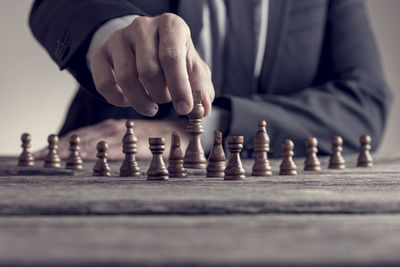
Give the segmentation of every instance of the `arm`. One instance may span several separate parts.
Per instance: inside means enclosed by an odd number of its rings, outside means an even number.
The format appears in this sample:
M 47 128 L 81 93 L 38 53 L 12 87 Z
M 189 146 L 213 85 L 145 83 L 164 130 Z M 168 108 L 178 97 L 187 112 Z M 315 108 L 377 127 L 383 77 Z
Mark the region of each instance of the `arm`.
M 189 28 L 182 18 L 170 13 L 177 5 L 178 1 L 166 1 L 162 0 L 146 1 L 121 0 L 117 1 L 89 0 L 79 2 L 42 0 L 35 3 L 32 9 L 30 21 L 33 33 L 48 51 L 59 65 L 61 69 L 67 67 L 81 85 L 95 95 L 104 97 L 108 102 L 116 106 L 125 107 L 132 106 L 139 114 L 147 116 L 154 116 L 158 110 L 158 104 L 173 102 L 176 111 L 182 115 L 189 113 L 193 105 L 192 90 L 201 90 L 203 94 L 203 103 L 206 115 L 210 113 L 214 92 L 208 67 L 201 59 L 194 47 L 190 34 Z M 90 40 L 95 30 L 104 22 L 110 19 L 130 14 L 141 15 L 145 13 L 149 15 L 138 18 L 128 26 L 113 33 L 106 43 L 94 51 L 91 60 L 90 72 L 85 63 L 85 60 Z M 41 19 L 46 13 L 46 19 Z
M 306 88 L 298 92 L 289 94 L 275 94 L 271 95 L 257 94 L 247 98 L 242 98 L 228 95 L 221 101 L 225 107 L 229 107 L 231 111 L 230 135 L 244 135 L 248 142 L 246 147 L 251 147 L 258 119 L 265 119 L 268 123 L 268 131 L 271 137 L 271 151 L 273 156 L 281 156 L 281 151 L 280 147 L 285 138 L 291 138 L 295 143 L 295 155 L 305 155 L 304 142 L 310 136 L 316 136 L 319 141 L 319 148 L 322 153 L 330 153 L 332 135 L 341 135 L 344 140 L 344 152 L 353 152 L 359 149 L 359 137 L 363 134 L 370 134 L 373 139 L 373 150 L 377 147 L 382 137 L 391 101 L 391 94 L 385 82 L 377 50 L 372 33 L 370 29 L 364 4 L 360 1 L 332 1 L 329 10 L 325 40 L 322 56 L 330 59 L 322 64 L 324 68 L 332 68 L 330 78 L 326 79 L 317 86 Z

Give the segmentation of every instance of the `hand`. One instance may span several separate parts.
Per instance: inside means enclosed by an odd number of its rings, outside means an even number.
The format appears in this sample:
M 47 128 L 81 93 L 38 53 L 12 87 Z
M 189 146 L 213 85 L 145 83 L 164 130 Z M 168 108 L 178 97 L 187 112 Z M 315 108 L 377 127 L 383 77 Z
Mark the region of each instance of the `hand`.
M 91 126 L 84 127 L 71 132 L 60 138 L 58 152 L 61 158 L 67 158 L 69 154 L 69 137 L 75 134 L 79 136 L 81 141 L 80 145 L 81 157 L 87 160 L 92 160 L 96 159 L 96 146 L 98 142 L 102 140 L 106 141 L 109 146 L 108 153 L 109 155 L 108 160 L 122 160 L 125 156 L 122 152 L 122 140 L 126 131 L 125 120 L 112 120 L 110 119 Z M 166 149 L 164 153 L 164 157 L 168 156 L 170 144 L 170 137 L 172 132 L 176 131 L 180 137 L 181 141 L 181 147 L 184 152 L 189 141 L 187 134 L 185 132 L 185 120 L 164 121 L 142 120 L 135 120 L 134 131 L 138 141 L 137 145 L 138 149 L 136 156 L 139 159 L 150 159 L 152 155 L 149 149 L 148 137 L 166 137 Z M 47 153 L 47 147 L 34 153 L 34 157 L 38 159 L 44 158 Z
M 115 32 L 104 44 L 95 51 L 91 59 L 91 70 L 97 91 L 110 103 L 116 106 L 123 107 L 131 106 L 139 113 L 146 116 L 154 116 L 158 110 L 158 103 L 166 103 L 172 101 L 175 109 L 181 115 L 188 114 L 193 106 L 192 90 L 200 90 L 203 96 L 202 103 L 205 109 L 205 117 L 211 112 L 211 105 L 214 98 L 214 91 L 209 68 L 196 51 L 190 36 L 190 30 L 184 20 L 174 14 L 166 13 L 156 17 L 138 17 L 130 25 Z

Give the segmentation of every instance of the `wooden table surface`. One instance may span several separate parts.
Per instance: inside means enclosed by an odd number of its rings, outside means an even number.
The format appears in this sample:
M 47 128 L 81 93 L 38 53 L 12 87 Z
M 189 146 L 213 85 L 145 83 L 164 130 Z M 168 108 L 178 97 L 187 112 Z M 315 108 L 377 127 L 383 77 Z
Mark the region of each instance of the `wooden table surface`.
M 247 265 L 300 265 L 305 266 L 325 264 L 336 265 L 361 265 L 400 264 L 400 157 L 375 157 L 375 167 L 366 169 L 354 167 L 356 154 L 347 158 L 347 169 L 343 171 L 326 170 L 327 158 L 322 158 L 323 172 L 302 172 L 297 176 L 247 177 L 247 181 L 225 181 L 215 178 L 205 178 L 204 171 L 194 171 L 187 179 L 172 179 L 166 182 L 147 182 L 144 175 L 139 178 L 122 178 L 117 176 L 120 162 L 111 163 L 115 177 L 91 177 L 92 162 L 87 163 L 83 172 L 73 172 L 61 169 L 27 168 L 16 168 L 16 158 L 0 157 L 0 265 L 105 265 L 112 264 L 127 265 L 132 263 L 148 265 Z M 250 173 L 252 161 L 244 161 L 245 170 Z M 143 172 L 147 170 L 148 162 L 139 162 Z M 300 171 L 303 166 L 303 159 L 295 159 Z M 275 175 L 280 161 L 272 161 Z

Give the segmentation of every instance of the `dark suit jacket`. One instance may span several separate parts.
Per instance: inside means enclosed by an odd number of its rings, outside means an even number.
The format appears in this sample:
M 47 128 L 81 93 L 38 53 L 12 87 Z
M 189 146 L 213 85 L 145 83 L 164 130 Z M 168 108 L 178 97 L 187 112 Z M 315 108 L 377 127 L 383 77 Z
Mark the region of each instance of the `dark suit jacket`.
M 242 92 L 229 94 L 217 92 L 215 104 L 230 110 L 230 127 L 227 135 L 243 135 L 247 141 L 245 147 L 251 151 L 252 139 L 256 132 L 258 120 L 265 119 L 268 123 L 268 131 L 271 137 L 271 151 L 274 156 L 280 156 L 280 146 L 284 139 L 291 138 L 295 143 L 295 154 L 304 155 L 304 143 L 307 137 L 314 136 L 318 137 L 320 152 L 329 153 L 331 136 L 338 135 L 343 136 L 345 152 L 356 151 L 359 146 L 359 137 L 363 134 L 370 134 L 373 139 L 373 148 L 377 147 L 382 137 L 391 100 L 391 94 L 385 82 L 375 42 L 369 25 L 364 1 L 360 0 L 270 0 L 267 45 L 259 84 L 253 89 L 244 87 Z M 167 12 L 176 12 L 180 1 L 152 0 L 84 0 L 80 1 L 60 0 L 37 0 L 33 5 L 29 22 L 35 36 L 48 52 L 61 69 L 67 68 L 82 85 L 73 101 L 61 134 L 80 127 L 93 124 L 108 118 L 144 118 L 129 108 L 116 108 L 101 100 L 101 96 L 96 92 L 90 73 L 86 65 L 85 57 L 91 36 L 100 25 L 111 18 L 129 14 L 140 14 L 153 16 Z M 177 117 L 171 105 L 162 105 L 159 113 L 154 119 Z M 192 29 L 192 35 L 195 42 L 198 36 L 198 29 Z

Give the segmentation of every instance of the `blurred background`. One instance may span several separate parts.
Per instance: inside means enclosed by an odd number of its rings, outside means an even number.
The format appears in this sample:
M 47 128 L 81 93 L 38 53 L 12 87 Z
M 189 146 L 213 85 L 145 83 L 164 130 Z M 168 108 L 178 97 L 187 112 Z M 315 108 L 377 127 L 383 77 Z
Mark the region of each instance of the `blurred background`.
M 20 135 L 24 132 L 29 132 L 32 136 L 32 142 L 33 150 L 46 145 L 47 136 L 51 133 L 57 133 L 65 116 L 65 112 L 75 92 L 76 84 L 73 78 L 66 72 L 60 72 L 47 54 L 33 38 L 27 23 L 31 0 L 0 0 L 0 32 L 1 40 L 0 61 L 2 65 L 0 73 L 0 123 L 1 127 L 0 150 L 1 155 L 19 154 L 20 150 Z M 399 51 L 400 45 L 400 29 L 399 24 L 400 0 L 367 0 L 368 11 L 385 68 L 387 80 L 394 93 L 395 101 L 389 121 L 384 141 L 378 152 L 390 154 L 400 150 L 400 121 L 398 117 L 400 113 L 400 55 Z

